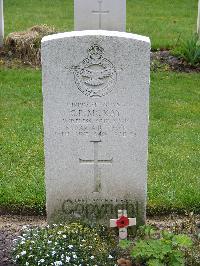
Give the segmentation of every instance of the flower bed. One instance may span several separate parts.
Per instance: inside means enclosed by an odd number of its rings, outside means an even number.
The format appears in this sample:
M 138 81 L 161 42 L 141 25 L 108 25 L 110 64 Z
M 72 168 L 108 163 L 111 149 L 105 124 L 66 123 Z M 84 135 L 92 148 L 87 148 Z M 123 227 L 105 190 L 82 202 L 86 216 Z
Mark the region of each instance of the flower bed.
M 140 227 L 137 231 L 137 235 L 129 241 L 128 240 L 122 241 L 118 245 L 117 229 L 113 230 L 100 226 L 96 227 L 78 223 L 73 223 L 69 224 L 48 226 L 41 228 L 36 227 L 32 229 L 28 227 L 24 229 L 23 234 L 15 240 L 15 247 L 13 251 L 14 262 L 18 265 L 47 265 L 94 266 L 118 266 L 157 266 L 170 266 L 174 265 L 178 266 L 185 265 L 200 265 L 200 234 L 195 220 L 191 217 L 182 224 L 175 223 L 168 228 L 164 229 L 147 225 Z M 122 222 L 125 223 L 124 219 Z

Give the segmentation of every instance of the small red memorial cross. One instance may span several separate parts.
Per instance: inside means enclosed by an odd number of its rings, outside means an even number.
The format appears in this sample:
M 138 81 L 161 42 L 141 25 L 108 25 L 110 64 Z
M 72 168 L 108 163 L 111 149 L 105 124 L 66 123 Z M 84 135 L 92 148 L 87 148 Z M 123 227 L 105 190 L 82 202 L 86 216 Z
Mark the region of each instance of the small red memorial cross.
M 127 211 L 125 210 L 118 210 L 118 219 L 110 219 L 110 227 L 118 227 L 119 231 L 119 241 L 122 240 L 126 240 L 127 238 L 127 228 L 130 226 L 136 225 L 136 218 L 128 218 L 127 215 Z

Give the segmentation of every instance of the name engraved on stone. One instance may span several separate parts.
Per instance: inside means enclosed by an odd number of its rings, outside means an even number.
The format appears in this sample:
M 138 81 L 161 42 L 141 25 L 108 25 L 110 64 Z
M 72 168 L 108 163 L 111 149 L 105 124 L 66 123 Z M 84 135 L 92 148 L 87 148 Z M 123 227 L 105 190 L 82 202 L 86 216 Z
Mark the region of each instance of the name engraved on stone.
M 98 143 L 102 141 L 100 140 L 96 141 L 89 141 L 94 143 L 94 160 L 84 160 L 79 158 L 79 162 L 82 164 L 93 164 L 94 166 L 94 191 L 92 192 L 100 192 L 101 188 L 101 180 L 100 173 L 99 164 L 112 164 L 113 160 L 113 157 L 112 159 L 104 160 L 99 160 L 98 157 Z
M 89 97 L 101 97 L 111 92 L 116 82 L 117 78 L 117 74 L 115 68 L 111 62 L 103 56 L 104 52 L 103 48 L 96 44 L 93 44 L 88 50 L 88 57 L 83 60 L 80 64 L 71 68 L 72 72 L 73 72 L 74 76 L 75 83 L 78 89 L 84 94 Z
M 95 11 L 92 11 L 93 14 L 97 14 L 99 17 L 99 29 L 102 29 L 102 15 L 108 14 L 110 12 L 107 10 L 102 10 L 102 4 L 103 0 L 99 0 L 98 2 L 99 6 L 99 9 Z

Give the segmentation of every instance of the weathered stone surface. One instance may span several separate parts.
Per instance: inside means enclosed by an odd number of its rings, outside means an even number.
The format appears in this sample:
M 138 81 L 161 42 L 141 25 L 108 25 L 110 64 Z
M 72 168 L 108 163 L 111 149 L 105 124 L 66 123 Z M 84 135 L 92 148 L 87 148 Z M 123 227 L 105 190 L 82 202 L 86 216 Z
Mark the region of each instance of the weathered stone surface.
M 42 61 L 43 83 L 44 113 L 45 169 L 46 179 L 47 205 L 48 221 L 55 221 L 61 217 L 69 218 L 80 217 L 90 219 L 105 220 L 109 223 L 109 219 L 116 216 L 118 209 L 127 209 L 129 217 L 137 217 L 137 222 L 145 222 L 147 163 L 149 82 L 150 46 L 149 38 L 133 34 L 104 31 L 83 31 L 58 34 L 44 37 L 42 41 Z
M 0 47 L 4 46 L 3 45 L 4 33 L 4 23 L 3 8 L 3 0 L 0 0 Z
M 74 0 L 74 24 L 75 30 L 105 30 L 122 31 L 126 31 L 126 0 L 83 0 Z

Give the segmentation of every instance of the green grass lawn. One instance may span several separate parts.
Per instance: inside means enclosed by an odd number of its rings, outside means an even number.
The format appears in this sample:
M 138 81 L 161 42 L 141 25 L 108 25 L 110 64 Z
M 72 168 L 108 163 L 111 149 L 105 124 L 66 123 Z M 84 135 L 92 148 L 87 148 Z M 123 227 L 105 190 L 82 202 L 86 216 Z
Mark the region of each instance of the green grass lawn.
M 199 89 L 200 79 L 200 74 L 185 74 L 165 72 L 159 72 L 151 74 L 150 134 L 149 132 L 149 154 L 148 205 L 151 212 L 155 210 L 159 211 L 186 210 L 196 210 L 200 211 L 200 191 L 199 193 L 200 181 L 199 177 L 200 169 L 199 159 L 200 157 L 200 126 L 199 119 L 200 107 L 199 103 L 200 95 Z M 39 70 L 17 69 L 2 69 L 0 70 L 1 128 L 0 142 L 1 144 L 1 164 L 2 174 L 0 178 L 0 208 L 5 205 L 11 209 L 15 206 L 41 208 L 45 207 L 44 166 L 43 143 L 42 110 L 41 73 Z
M 198 0 L 127 0 L 127 31 L 148 36 L 151 38 L 153 48 L 165 48 L 175 46 L 180 37 L 181 38 L 185 39 L 190 37 L 192 33 L 196 31 L 197 7 Z M 44 24 L 53 25 L 60 31 L 66 31 L 73 30 L 73 0 L 4 0 L 5 12 L 5 31 L 6 35 L 11 32 L 24 30 L 36 24 Z

